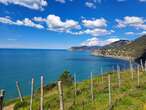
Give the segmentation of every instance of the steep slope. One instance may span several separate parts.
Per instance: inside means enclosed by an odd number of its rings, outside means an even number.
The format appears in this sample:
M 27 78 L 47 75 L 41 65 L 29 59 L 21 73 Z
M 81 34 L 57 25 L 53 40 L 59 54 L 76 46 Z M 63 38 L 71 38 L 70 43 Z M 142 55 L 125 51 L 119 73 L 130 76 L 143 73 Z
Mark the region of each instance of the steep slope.
M 122 48 L 123 49 L 125 49 L 127 51 L 131 51 L 131 56 L 138 57 L 139 57 L 145 52 L 146 48 L 146 35 L 142 35 L 144 36 L 138 38 L 129 44 Z
M 108 104 L 109 95 L 108 74 L 106 74 L 102 76 L 94 77 L 93 80 L 93 90 L 94 98 L 93 102 L 91 98 L 90 85 L 91 81 L 87 80 L 80 82 L 77 83 L 77 94 L 75 98 L 74 91 L 74 85 L 69 86 L 63 86 L 64 108 L 66 110 L 143 110 L 143 108 L 146 104 L 146 83 L 145 85 L 146 81 L 145 82 L 146 77 L 145 72 L 140 71 L 140 86 L 138 86 L 137 81 L 137 73 L 138 72 L 134 71 L 134 80 L 131 79 L 131 75 L 130 71 L 122 71 L 121 73 L 120 71 L 121 79 L 121 84 L 119 89 L 117 77 L 117 73 L 109 73 L 111 77 L 110 76 L 111 82 L 111 90 L 112 100 L 110 108 Z M 51 89 L 45 89 L 44 94 L 44 110 L 59 110 L 59 97 L 57 85 Z M 24 99 L 25 103 L 21 103 L 17 98 L 16 101 L 12 101 L 12 103 L 6 104 L 6 108 L 13 104 L 15 109 L 13 110 L 29 110 L 30 102 L 30 97 L 25 97 Z M 40 110 L 40 92 L 39 90 L 37 94 L 36 92 L 33 98 L 33 103 L 32 110 Z
M 120 40 L 115 42 L 114 42 L 103 47 L 105 49 L 119 48 L 126 45 L 130 43 L 130 41 L 128 40 Z
M 133 41 L 130 42 L 125 40 L 126 41 L 118 41 L 103 47 L 104 48 L 94 50 L 92 53 L 94 55 L 112 56 L 115 57 L 113 56 L 124 57 L 134 57 L 132 58 L 137 59 L 136 62 L 139 58 L 143 57 L 141 58 L 145 58 L 142 60 L 146 60 L 144 59 L 146 58 L 144 53 L 146 52 L 146 35 L 144 35 L 138 38 Z

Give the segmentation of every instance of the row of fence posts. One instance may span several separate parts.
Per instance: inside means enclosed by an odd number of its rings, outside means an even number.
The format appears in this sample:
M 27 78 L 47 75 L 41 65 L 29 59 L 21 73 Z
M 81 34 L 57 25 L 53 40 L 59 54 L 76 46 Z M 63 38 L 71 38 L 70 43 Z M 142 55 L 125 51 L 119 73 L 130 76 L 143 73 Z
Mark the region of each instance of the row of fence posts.
M 143 66 L 142 59 L 140 65 L 138 64 L 136 67 L 137 72 L 136 70 L 137 76 L 137 86 L 140 87 L 140 67 L 143 72 L 145 71 L 146 73 L 146 60 Z M 112 103 L 111 88 L 111 78 L 109 73 L 108 78 L 108 86 L 109 100 L 109 108 L 110 108 Z M 117 76 L 119 89 L 121 86 L 121 81 L 120 68 L 118 64 L 117 66 Z M 134 70 L 131 60 L 130 61 L 130 66 L 131 78 L 133 81 L 134 77 Z M 101 74 L 102 76 L 101 75 L 102 79 L 102 83 L 103 81 L 103 74 Z M 101 73 L 103 73 L 102 70 L 102 66 L 101 69 Z M 114 73 L 114 68 L 113 71 Z
M 44 105 L 43 107 L 44 99 L 44 78 L 45 77 L 41 76 L 41 80 L 40 93 L 40 110 L 44 110 Z M 58 81 L 58 89 L 59 93 L 60 105 L 60 110 L 64 110 L 64 106 L 63 95 L 63 88 L 62 81 Z M 32 78 L 31 83 L 31 94 L 30 101 L 30 105 L 29 109 L 32 110 L 33 101 L 34 93 L 34 78 Z M 18 93 L 20 101 L 23 102 L 24 101 L 21 91 L 20 86 L 18 81 L 16 81 L 16 86 Z M 0 95 L 0 99 L 1 97 L 3 95 Z M 2 110 L 1 108 L 0 110 Z M 76 92 L 75 93 L 76 95 Z
M 142 67 L 140 64 L 139 66 L 138 64 L 136 69 L 137 71 L 136 70 L 137 75 L 137 86 L 140 87 L 140 66 L 141 66 L 141 69 L 141 70 L 146 72 L 146 62 L 145 63 L 144 67 L 145 65 L 145 67 L 142 68 Z M 111 78 L 109 73 L 108 78 L 108 86 L 109 100 L 109 109 L 111 107 L 112 103 L 111 89 Z M 121 83 L 121 79 L 120 72 L 120 68 L 117 64 L 117 72 L 118 76 L 117 74 L 118 80 L 118 85 L 120 89 Z M 133 72 L 134 74 L 133 67 L 131 66 L 129 66 L 133 68 L 131 69 L 132 71 L 131 70 L 132 81 L 134 79 L 134 75 Z
M 64 110 L 64 106 L 63 91 L 63 86 L 62 81 L 58 81 L 58 87 L 60 103 L 60 110 Z M 41 82 L 40 93 L 41 91 L 40 100 L 40 110 L 43 110 L 44 109 L 43 105 L 44 101 L 43 98 L 44 100 L 44 90 L 43 92 L 44 86 L 44 78 L 45 77 L 41 76 Z M 143 66 L 142 59 L 140 65 L 137 65 L 137 85 L 139 88 L 140 84 L 140 68 L 141 66 L 141 70 L 146 72 L 146 60 L 144 65 Z M 32 78 L 31 83 L 31 89 L 30 106 L 30 110 L 32 110 L 33 101 L 34 93 L 34 78 Z M 108 85 L 109 101 L 109 107 L 110 107 L 112 103 L 111 88 L 111 78 L 109 73 L 108 78 Z M 90 85 L 91 99 L 93 103 L 94 100 L 93 83 L 93 74 L 91 71 L 90 78 Z M 76 74 L 74 74 L 74 104 L 76 103 L 77 89 L 77 85 Z M 22 102 L 24 101 L 21 91 L 20 86 L 18 81 L 16 81 L 16 86 L 21 103 Z M 117 66 L 117 73 L 118 85 L 119 89 L 121 86 L 121 81 L 120 68 L 118 64 Z M 2 110 L 3 105 L 4 91 L 5 90 L 1 90 L 0 95 L 0 110 Z M 131 78 L 133 81 L 134 77 L 134 70 L 131 60 L 130 61 L 130 66 Z M 103 74 L 103 70 L 101 66 L 101 72 L 102 84 L 104 80 Z

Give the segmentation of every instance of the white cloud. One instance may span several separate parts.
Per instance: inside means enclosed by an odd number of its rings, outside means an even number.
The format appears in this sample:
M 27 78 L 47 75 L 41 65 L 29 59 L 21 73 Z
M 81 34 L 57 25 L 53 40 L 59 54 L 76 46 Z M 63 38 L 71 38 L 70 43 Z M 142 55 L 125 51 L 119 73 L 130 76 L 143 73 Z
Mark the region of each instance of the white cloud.
M 56 0 L 56 2 L 65 3 L 67 1 L 63 0 Z
M 35 23 L 30 20 L 31 19 L 26 18 L 23 20 L 18 20 L 17 19 L 16 24 L 19 25 L 25 26 L 32 27 L 40 29 L 44 28 L 42 25 L 38 24 Z
M 0 17 L 0 22 L 6 24 L 15 25 L 22 26 L 26 26 L 40 29 L 44 28 L 42 25 L 38 24 L 35 23 L 30 20 L 31 19 L 26 18 L 23 20 L 12 21 L 10 18 L 4 17 Z
M 107 23 L 106 19 L 102 18 L 98 19 L 96 19 L 88 20 L 86 19 L 82 20 L 82 25 L 84 26 L 84 30 L 82 30 L 78 32 L 75 32 L 72 34 L 77 35 L 81 35 L 85 34 L 93 36 L 101 36 L 108 35 L 114 32 L 112 31 L 114 30 L 108 30 L 106 29 Z
M 96 36 L 102 36 L 109 35 L 114 32 L 111 30 L 104 29 L 98 28 L 94 28 L 96 29 L 90 29 L 82 30 L 77 32 L 73 32 L 69 31 L 68 33 L 75 35 L 82 35 L 87 34 L 88 35 L 94 36 L 98 37 Z
M 35 17 L 31 19 L 27 18 L 22 19 L 24 20 L 20 20 L 12 21 L 11 19 L 7 17 L 0 17 L 0 21 L 1 23 L 10 24 L 16 25 L 23 26 L 31 27 L 40 29 L 45 28 L 47 30 L 58 32 L 65 32 L 74 35 L 83 35 L 98 36 L 102 36 L 109 35 L 115 31 L 111 30 L 107 30 L 105 27 L 107 26 L 106 21 L 104 18 L 92 20 L 83 20 L 80 22 L 71 19 L 67 19 L 63 20 L 58 16 L 54 15 L 49 15 L 45 18 L 39 17 Z M 81 25 L 85 27 L 83 27 L 81 29 Z
M 86 7 L 95 9 L 96 7 L 95 3 L 89 2 L 85 2 L 85 5 Z
M 0 21 L 1 23 L 10 24 L 17 25 L 21 26 L 19 25 L 25 26 L 37 28 L 41 29 L 44 28 L 44 26 L 45 26 L 45 29 L 46 27 L 48 31 L 49 30 L 61 32 L 66 32 L 74 29 L 76 30 L 81 29 L 81 25 L 80 27 L 79 22 L 76 21 L 71 19 L 68 19 L 64 21 L 62 21 L 60 17 L 55 15 L 48 15 L 48 17 L 47 18 L 37 17 L 31 18 L 33 19 L 26 18 L 22 20 L 19 20 L 13 21 L 9 18 L 5 17 L 0 17 Z M 44 23 L 47 25 L 41 25 L 40 23 Z
M 146 24 L 141 24 L 134 26 L 138 29 L 141 29 L 146 30 Z
M 1 23 L 10 24 L 15 24 L 10 18 L 6 17 L 0 17 L 0 21 Z
M 86 20 L 82 20 L 83 25 L 86 27 L 90 28 L 94 28 L 101 27 L 99 28 L 103 27 L 106 27 L 107 25 L 107 21 L 103 18 L 99 18 L 101 19 L 89 20 L 84 19 Z
M 141 2 L 146 2 L 146 0 L 138 0 Z
M 136 33 L 132 32 L 127 32 L 124 34 L 128 35 L 132 35 Z
M 51 14 L 47 16 L 47 18 L 38 17 L 34 17 L 33 20 L 36 22 L 42 22 L 47 24 L 48 31 L 49 30 L 62 32 L 66 32 L 73 29 L 81 29 L 81 25 L 80 27 L 79 22 L 71 19 L 67 19 L 63 21 L 61 19 L 59 16 L 53 15 L 51 15 Z
M 110 38 L 104 41 L 105 42 L 104 45 L 106 45 L 120 40 L 119 38 Z
M 117 38 L 110 38 L 105 40 L 101 40 L 96 37 L 94 37 L 89 39 L 88 39 L 85 41 L 81 43 L 81 45 L 86 46 L 103 46 L 111 43 L 117 41 L 121 39 Z
M 98 42 L 100 42 L 99 39 L 98 39 L 95 37 L 88 39 L 85 41 L 81 43 L 81 45 L 86 46 L 95 46 L 101 43 Z
M 145 35 L 146 33 L 146 31 L 141 31 L 143 32 L 138 33 L 138 35 Z
M 102 36 L 111 34 L 111 32 L 105 29 L 96 28 L 94 29 L 88 29 L 83 32 L 86 34 L 88 34 L 94 36 Z
M 145 22 L 146 20 L 141 17 L 131 16 L 126 16 L 126 18 L 125 16 L 123 20 L 117 19 L 116 20 L 117 24 L 118 22 L 117 27 L 122 28 L 129 26 L 134 27 L 137 29 L 141 29 L 146 30 L 146 26 Z
M 123 20 L 117 19 L 116 20 L 117 24 L 118 22 L 118 27 L 120 27 L 120 28 L 128 26 L 128 25 L 131 26 L 142 24 L 144 23 L 144 19 L 140 17 L 131 16 L 130 18 L 130 16 L 126 16 L 126 18 L 125 16 Z
M 45 0 L 0 0 L 0 3 L 2 3 L 6 5 L 11 4 L 13 4 L 23 6 L 28 8 L 37 10 L 41 9 L 42 11 L 43 7 L 47 6 L 47 1 Z
M 129 0 L 116 0 L 119 2 L 124 2 Z M 146 2 L 146 0 L 138 0 L 136 1 L 142 2 Z
M 48 27 L 50 30 L 61 31 L 65 31 L 73 29 L 80 29 L 81 28 L 78 22 L 73 20 L 66 20 L 63 22 L 59 16 L 53 15 L 48 15 L 48 16 L 46 20 L 47 25 L 48 23 Z
M 45 22 L 47 20 L 45 18 L 39 17 L 34 17 L 33 20 L 37 22 Z

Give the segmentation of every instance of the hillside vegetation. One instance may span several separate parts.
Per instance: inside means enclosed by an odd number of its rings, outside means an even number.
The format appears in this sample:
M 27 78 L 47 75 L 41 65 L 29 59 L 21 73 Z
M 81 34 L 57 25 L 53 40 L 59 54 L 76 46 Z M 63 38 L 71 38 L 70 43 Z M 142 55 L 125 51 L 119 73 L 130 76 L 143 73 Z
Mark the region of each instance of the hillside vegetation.
M 140 61 L 138 60 L 142 58 L 144 63 L 145 58 L 146 46 L 146 35 L 144 35 L 138 38 L 133 41 L 129 42 L 130 41 L 123 40 L 117 41 L 108 45 L 103 47 L 104 48 L 96 49 L 91 53 L 94 55 L 110 56 L 117 56 L 126 57 L 130 57 L 135 58 L 133 59 Z
M 120 72 L 121 84 L 119 88 L 118 81 L 118 76 L 117 72 L 113 72 L 105 74 L 102 76 L 95 76 L 93 73 L 93 88 L 94 100 L 92 101 L 91 95 L 91 91 L 90 86 L 91 88 L 90 80 L 85 80 L 77 83 L 77 94 L 75 98 L 74 91 L 74 85 L 73 83 L 68 85 L 63 85 L 64 106 L 65 110 L 115 110 L 145 110 L 144 107 L 146 107 L 146 72 L 142 71 L 140 71 L 139 78 L 140 83 L 139 81 L 140 86 L 138 86 L 138 82 L 137 75 L 138 77 L 137 71 L 134 71 L 134 78 L 132 81 L 131 76 L 131 72 L 127 70 L 128 71 L 122 71 Z M 46 86 L 44 89 L 44 110 L 59 110 L 59 99 L 58 88 L 56 84 L 53 86 Z M 20 102 L 19 99 L 14 100 L 6 102 L 4 106 L 8 106 L 13 104 L 15 109 L 13 110 L 28 110 L 29 108 L 30 97 L 25 97 L 23 103 Z M 37 92 L 36 90 L 33 100 L 33 110 L 39 110 L 40 108 L 40 90 L 38 90 Z M 109 108 L 109 101 L 108 76 L 110 73 L 111 81 L 111 96 L 112 102 Z M 64 81 L 68 81 L 68 80 L 72 81 L 72 79 L 68 78 Z M 64 73 L 65 77 L 67 76 L 66 72 L 65 74 Z
M 71 51 L 90 51 L 94 50 L 98 48 L 102 48 L 99 46 L 75 46 L 68 49 Z

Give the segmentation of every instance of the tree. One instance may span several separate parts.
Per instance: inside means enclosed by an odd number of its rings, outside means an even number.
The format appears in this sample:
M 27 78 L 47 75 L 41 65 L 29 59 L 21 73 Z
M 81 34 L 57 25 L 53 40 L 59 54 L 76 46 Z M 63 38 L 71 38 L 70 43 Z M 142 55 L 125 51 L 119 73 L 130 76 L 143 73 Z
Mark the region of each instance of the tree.
M 65 70 L 61 75 L 59 78 L 60 81 L 62 81 L 64 85 L 71 85 L 73 82 L 73 78 L 69 71 Z

